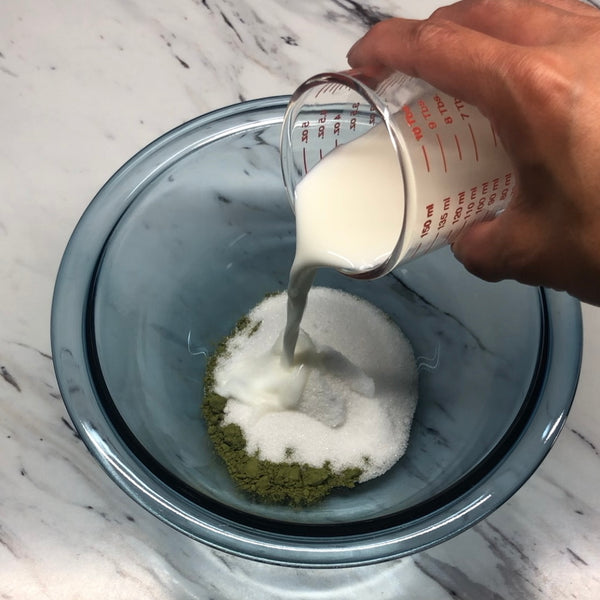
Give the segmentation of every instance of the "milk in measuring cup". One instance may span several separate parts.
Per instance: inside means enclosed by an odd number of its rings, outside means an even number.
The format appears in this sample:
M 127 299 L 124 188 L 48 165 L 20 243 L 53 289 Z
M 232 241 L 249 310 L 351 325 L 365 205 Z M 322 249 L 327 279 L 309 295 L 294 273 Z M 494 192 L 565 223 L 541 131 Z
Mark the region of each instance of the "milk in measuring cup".
M 403 180 L 396 153 L 384 126 L 378 126 L 353 142 L 343 145 L 330 154 L 304 177 L 297 186 L 295 207 L 297 239 L 296 262 L 303 265 L 324 266 L 353 271 L 369 270 L 384 261 L 394 248 L 401 230 L 404 216 Z

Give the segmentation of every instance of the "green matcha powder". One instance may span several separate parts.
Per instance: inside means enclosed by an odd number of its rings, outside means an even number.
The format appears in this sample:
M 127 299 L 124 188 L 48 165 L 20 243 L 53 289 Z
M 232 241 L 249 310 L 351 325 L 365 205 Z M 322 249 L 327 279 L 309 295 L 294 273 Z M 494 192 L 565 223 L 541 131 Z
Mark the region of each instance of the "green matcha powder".
M 260 500 L 271 503 L 305 506 L 318 502 L 329 494 L 336 488 L 346 487 L 351 488 L 355 486 L 362 472 L 361 468 L 349 468 L 339 473 L 334 473 L 327 462 L 320 467 L 292 461 L 279 463 L 261 459 L 258 452 L 250 456 L 246 450 L 246 442 L 242 429 L 236 424 L 223 425 L 224 411 L 227 399 L 214 392 L 215 381 L 214 374 L 219 357 L 228 355 L 227 343 L 230 338 L 240 334 L 253 335 L 260 326 L 260 322 L 254 323 L 245 315 L 237 324 L 232 333 L 220 343 L 208 362 L 204 382 L 203 414 L 208 426 L 208 433 L 217 453 L 223 460 L 234 482 L 243 490 Z M 289 448 L 286 453 L 291 458 L 293 454 L 293 448 Z

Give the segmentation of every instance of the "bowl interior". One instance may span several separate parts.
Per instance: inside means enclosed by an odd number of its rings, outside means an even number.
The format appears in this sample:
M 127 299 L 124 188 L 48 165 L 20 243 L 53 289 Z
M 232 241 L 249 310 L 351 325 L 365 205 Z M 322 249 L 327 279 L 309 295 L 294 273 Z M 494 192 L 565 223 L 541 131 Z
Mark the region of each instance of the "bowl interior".
M 341 526 L 351 532 L 376 528 L 389 519 L 398 524 L 433 512 L 490 475 L 525 428 L 534 411 L 546 357 L 546 316 L 543 292 L 512 283 L 487 284 L 469 275 L 445 249 L 398 268 L 383 279 L 364 283 L 324 269 L 317 277 L 317 284 L 339 288 L 368 299 L 391 316 L 412 342 L 419 369 L 420 397 L 407 454 L 385 475 L 352 490 L 335 493 L 319 505 L 302 510 L 258 503 L 235 487 L 210 443 L 201 413 L 204 372 L 208 355 L 241 317 L 268 293 L 285 289 L 294 251 L 295 235 L 294 218 L 284 192 L 279 163 L 280 122 L 256 122 L 209 137 L 158 163 L 152 172 L 130 191 L 127 206 L 107 238 L 96 268 L 87 307 L 88 348 L 91 373 L 105 414 L 138 461 L 189 501 L 232 518 L 277 531 L 283 525 L 308 527 Z

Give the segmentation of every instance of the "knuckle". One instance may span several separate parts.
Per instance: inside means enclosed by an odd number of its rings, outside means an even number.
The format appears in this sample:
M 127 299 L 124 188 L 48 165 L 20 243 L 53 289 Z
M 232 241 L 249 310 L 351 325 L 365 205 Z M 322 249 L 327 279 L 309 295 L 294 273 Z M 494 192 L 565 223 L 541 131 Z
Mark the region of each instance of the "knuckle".
M 458 258 L 468 272 L 477 277 L 486 281 L 493 282 L 499 281 L 501 277 L 493 266 L 482 260 L 476 255 L 469 255 L 467 256 L 462 256 Z
M 369 31 L 368 35 L 374 35 L 378 36 L 387 34 L 394 26 L 396 19 L 390 18 L 391 19 L 386 19 L 379 21 L 372 26 Z
M 561 130 L 556 128 L 548 129 L 548 124 L 558 123 L 569 118 L 577 99 L 577 86 L 573 84 L 576 80 L 572 73 L 572 67 L 563 58 L 550 48 L 539 47 L 521 50 L 516 54 L 505 55 L 496 65 L 500 90 L 505 100 L 506 111 L 502 119 L 504 123 L 503 129 L 508 132 L 505 141 L 512 152 L 525 164 L 530 164 L 532 160 L 544 155 L 550 136 L 556 141 L 555 137 Z M 568 135 L 568 129 L 564 129 L 564 133 Z M 563 139 L 561 143 L 568 141 Z
M 373 39 L 380 40 L 384 40 L 388 42 L 397 38 L 399 30 L 402 28 L 402 19 L 393 17 L 391 18 L 387 18 L 377 22 L 368 30 L 367 36 Z
M 431 14 L 429 18 L 431 20 L 444 20 L 450 18 L 453 13 L 451 6 L 443 6 L 434 10 Z
M 509 278 L 525 284 L 537 284 L 540 270 L 541 261 L 540 250 L 536 242 L 529 239 L 520 239 L 514 239 L 511 244 L 504 248 L 502 253 L 498 258 L 498 272 L 503 274 L 503 278 Z
M 441 6 L 432 12 L 430 18 L 433 19 L 460 19 L 481 10 L 485 11 L 490 10 L 494 11 L 497 6 L 492 6 L 503 0 L 463 0 L 462 2 Z
M 413 41 L 418 48 L 425 50 L 436 49 L 444 46 L 455 34 L 455 24 L 449 20 L 438 18 L 429 18 L 429 19 L 419 22 L 413 30 Z
M 430 18 L 435 19 L 446 19 L 466 24 L 475 23 L 485 23 L 489 21 L 492 15 L 497 14 L 499 10 L 509 10 L 519 4 L 514 0 L 462 0 L 462 1 L 447 5 L 438 8 L 432 13 Z
M 469 272 L 475 276 L 488 281 L 492 281 L 496 280 L 492 271 L 492 269 L 495 263 L 484 256 L 484 253 L 478 251 L 478 245 L 469 242 L 467 231 L 467 236 L 461 236 L 450 246 L 455 257 L 465 268 Z
M 524 91 L 532 101 L 536 100 L 545 103 L 554 98 L 570 96 L 572 88 L 572 68 L 562 56 L 550 48 L 539 47 L 525 52 L 517 62 L 514 69 L 513 74 Z

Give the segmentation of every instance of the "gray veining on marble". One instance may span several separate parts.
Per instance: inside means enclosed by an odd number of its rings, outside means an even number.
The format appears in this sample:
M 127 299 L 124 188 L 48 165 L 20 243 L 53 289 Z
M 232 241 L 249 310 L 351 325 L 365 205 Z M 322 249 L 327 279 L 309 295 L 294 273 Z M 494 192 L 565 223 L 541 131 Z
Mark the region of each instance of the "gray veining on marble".
M 345 53 L 371 22 L 387 15 L 425 17 L 439 2 L 327 0 L 170 0 L 100 0 L 96 2 L 4 0 L 0 6 L 0 291 L 2 312 L 0 328 L 0 599 L 195 599 L 208 600 L 342 598 L 504 600 L 572 599 L 591 600 L 600 597 L 600 495 L 597 488 L 600 463 L 600 414 L 597 391 L 600 387 L 600 312 L 584 306 L 585 345 L 581 381 L 567 425 L 542 467 L 513 498 L 486 520 L 447 543 L 413 557 L 359 569 L 302 570 L 258 564 L 213 551 L 174 532 L 131 501 L 101 471 L 76 435 L 59 395 L 51 364 L 49 334 L 50 302 L 59 261 L 71 231 L 91 198 L 112 173 L 140 148 L 168 130 L 204 112 L 245 99 L 290 93 L 298 82 L 317 71 L 345 68 Z

